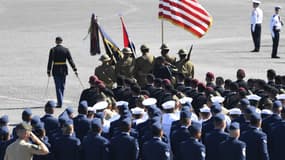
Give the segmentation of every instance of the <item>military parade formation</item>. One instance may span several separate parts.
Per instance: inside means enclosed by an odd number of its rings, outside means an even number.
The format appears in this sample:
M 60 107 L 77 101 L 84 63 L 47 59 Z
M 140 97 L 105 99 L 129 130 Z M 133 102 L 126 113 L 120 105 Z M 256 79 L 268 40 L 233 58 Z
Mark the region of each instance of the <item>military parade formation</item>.
M 192 45 L 189 51 L 180 48 L 176 53 L 178 58 L 171 53 L 168 45 L 163 43 L 160 47 L 160 56 L 154 56 L 148 46 L 144 44 L 140 46 L 141 56 L 136 57 L 133 49 L 125 47 L 120 51 L 121 57 L 116 59 L 108 54 L 102 54 L 98 60 L 102 63 L 96 66 L 93 74 L 88 79 L 89 87 L 81 91 L 77 106 L 67 106 L 63 103 L 66 80 L 68 73 L 68 62 L 79 81 L 77 68 L 68 48 L 62 45 L 63 37 L 55 37 L 56 46 L 50 49 L 47 67 L 47 76 L 54 79 L 57 101 L 49 100 L 44 105 L 44 115 L 37 115 L 29 108 L 23 109 L 21 116 L 22 121 L 13 126 L 9 120 L 9 115 L 0 114 L 0 160 L 284 160 L 285 136 L 285 75 L 280 75 L 273 69 L 268 69 L 266 73 L 267 79 L 250 78 L 246 80 L 246 70 L 237 68 L 236 79 L 225 79 L 210 71 L 205 74 L 205 79 L 195 79 L 194 65 L 191 60 Z M 254 45 L 252 52 L 260 52 L 261 26 L 263 19 L 263 12 L 260 7 L 261 1 L 253 0 L 253 10 L 251 16 L 251 32 Z M 271 58 L 281 58 L 277 56 L 281 29 L 283 24 L 279 15 L 281 7 L 276 5 L 270 24 L 271 34 L 273 43 Z M 57 116 L 54 111 L 60 107 L 63 111 Z

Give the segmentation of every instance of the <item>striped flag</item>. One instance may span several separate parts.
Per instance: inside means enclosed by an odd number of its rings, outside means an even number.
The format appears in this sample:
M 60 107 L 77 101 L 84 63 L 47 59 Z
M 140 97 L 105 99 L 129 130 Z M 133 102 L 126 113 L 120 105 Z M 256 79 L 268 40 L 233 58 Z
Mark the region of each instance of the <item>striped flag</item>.
M 197 0 L 160 0 L 159 5 L 159 18 L 167 20 L 174 24 L 179 26 L 190 32 L 196 36 L 200 38 L 208 31 L 212 23 L 212 18 L 210 14 L 199 4 Z
M 90 28 L 89 27 L 90 39 L 90 54 L 93 55 L 99 54 L 101 53 L 100 48 L 99 37 L 98 26 L 97 19 L 94 14 L 92 14 Z
M 135 46 L 133 42 L 131 40 L 126 29 L 126 26 L 123 20 L 123 18 L 121 15 L 120 18 L 122 25 L 123 35 L 124 47 L 129 47 L 132 51 L 134 55 L 133 54 L 134 58 L 136 54 Z

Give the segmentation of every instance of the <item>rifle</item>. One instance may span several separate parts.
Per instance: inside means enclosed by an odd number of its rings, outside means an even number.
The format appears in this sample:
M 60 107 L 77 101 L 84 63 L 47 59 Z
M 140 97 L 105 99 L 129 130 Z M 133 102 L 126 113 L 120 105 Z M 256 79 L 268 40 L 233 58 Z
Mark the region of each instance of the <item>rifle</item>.
M 191 53 L 193 48 L 193 43 L 190 48 L 186 59 L 187 61 L 190 60 Z

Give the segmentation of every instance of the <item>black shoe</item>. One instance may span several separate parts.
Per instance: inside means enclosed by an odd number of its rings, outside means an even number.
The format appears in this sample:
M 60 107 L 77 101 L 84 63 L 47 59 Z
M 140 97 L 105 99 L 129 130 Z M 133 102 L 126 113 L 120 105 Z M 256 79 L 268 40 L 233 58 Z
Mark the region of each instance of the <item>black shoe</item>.
M 278 56 L 273 56 L 270 58 L 280 59 L 280 57 Z
M 251 51 L 249 52 L 259 52 L 259 50 L 255 49 Z
M 62 106 L 61 105 L 57 105 L 56 108 L 62 108 Z

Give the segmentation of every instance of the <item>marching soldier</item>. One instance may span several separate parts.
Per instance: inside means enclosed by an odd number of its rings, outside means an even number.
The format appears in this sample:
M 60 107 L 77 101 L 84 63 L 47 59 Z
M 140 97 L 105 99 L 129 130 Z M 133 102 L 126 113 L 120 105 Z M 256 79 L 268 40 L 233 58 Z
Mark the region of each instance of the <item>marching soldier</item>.
M 164 57 L 167 62 L 173 65 L 175 65 L 176 59 L 176 57 L 173 57 L 169 55 L 169 49 L 167 45 L 166 44 L 162 44 L 160 48 L 161 50 L 161 56 Z
M 178 54 L 180 58 L 180 59 L 177 63 L 176 61 L 176 66 L 178 70 L 178 72 L 181 72 L 184 76 L 185 77 L 193 78 L 194 76 L 194 66 L 190 60 L 189 59 L 188 60 L 186 55 L 187 55 L 185 50 L 181 49 L 178 52 Z
M 122 59 L 118 61 L 115 67 L 115 70 L 116 76 L 121 75 L 126 77 L 133 78 L 134 76 L 135 63 L 135 59 L 132 56 L 133 53 L 132 52 L 130 48 L 124 48 L 122 49 L 123 55 L 124 53 L 123 59 Z
M 60 108 L 61 108 L 63 101 L 64 92 L 65 86 L 66 76 L 68 75 L 68 71 L 66 63 L 66 61 L 67 59 L 72 68 L 75 73 L 76 76 L 78 76 L 77 69 L 74 63 L 70 53 L 68 49 L 61 45 L 63 40 L 61 37 L 56 37 L 55 41 L 56 45 L 56 46 L 50 49 L 48 62 L 47 69 L 47 73 L 50 78 L 51 74 L 51 70 L 54 80 L 56 89 L 57 101 L 57 107 Z
M 103 81 L 108 88 L 112 88 L 114 81 L 115 83 L 116 78 L 115 71 L 115 67 L 110 63 L 112 62 L 110 57 L 107 55 L 105 54 L 101 56 L 99 60 L 103 63 L 99 66 L 95 68 L 95 74 L 99 79 Z
M 260 48 L 261 32 L 261 26 L 263 19 L 263 12 L 259 7 L 259 6 L 261 2 L 258 0 L 253 0 L 253 10 L 251 14 L 251 31 L 254 44 L 254 49 L 250 52 L 259 52 Z
M 280 34 L 279 33 L 283 25 L 283 21 L 282 23 L 281 19 L 279 15 L 279 12 L 281 8 L 280 6 L 276 6 L 275 9 L 275 14 L 272 16 L 270 26 L 272 38 L 273 42 L 271 58 L 281 58 L 278 56 L 277 55 L 279 42 L 279 38 Z
M 146 45 L 142 45 L 140 49 L 141 49 L 142 55 L 142 56 L 136 59 L 135 68 L 135 77 L 137 80 L 138 84 L 142 87 L 144 87 L 146 84 L 146 78 L 147 74 L 148 74 L 152 71 L 155 57 L 151 54 L 149 53 L 149 49 Z

